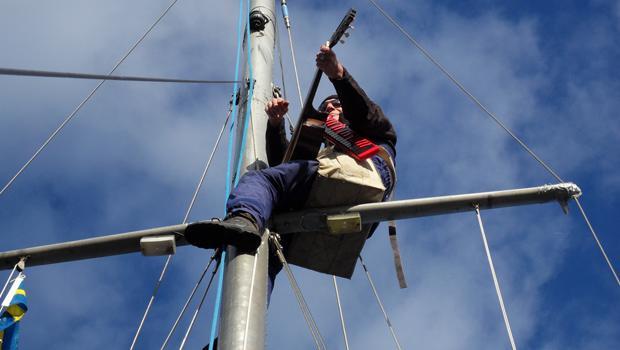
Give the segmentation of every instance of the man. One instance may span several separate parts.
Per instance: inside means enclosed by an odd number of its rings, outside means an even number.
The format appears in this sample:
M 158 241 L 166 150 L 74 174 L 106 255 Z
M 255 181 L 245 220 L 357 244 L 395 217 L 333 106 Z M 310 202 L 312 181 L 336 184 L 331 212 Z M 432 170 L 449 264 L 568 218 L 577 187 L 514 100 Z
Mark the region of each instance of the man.
M 270 168 L 247 172 L 240 180 L 237 186 L 231 193 L 227 202 L 227 217 L 222 221 L 209 221 L 196 223 L 188 226 L 185 235 L 188 242 L 201 248 L 212 249 L 225 245 L 234 245 L 242 252 L 253 252 L 260 246 L 262 233 L 273 212 L 298 210 L 306 206 L 319 207 L 331 203 L 339 205 L 364 202 L 385 200 L 393 188 L 395 181 L 394 165 L 396 134 L 391 124 L 379 107 L 367 97 L 365 93 L 338 60 L 335 53 L 325 44 L 316 55 L 316 64 L 332 82 L 337 93 L 325 99 L 319 108 L 319 112 L 327 113 L 332 118 L 348 124 L 352 131 L 380 146 L 381 151 L 366 161 L 357 161 L 331 146 L 324 149 L 316 160 L 297 160 L 281 163 L 287 144 L 283 118 L 288 110 L 288 101 L 278 98 L 267 103 L 266 110 L 269 118 L 267 132 L 267 151 Z M 373 188 L 379 195 L 365 200 L 357 193 L 349 199 L 334 196 L 324 185 L 334 172 L 331 168 L 325 173 L 324 166 L 328 164 L 352 168 L 366 172 L 363 182 L 374 176 L 378 184 Z M 350 169 L 344 169 L 345 182 Z M 325 197 L 336 201 L 324 201 Z M 366 190 L 355 190 L 364 194 Z

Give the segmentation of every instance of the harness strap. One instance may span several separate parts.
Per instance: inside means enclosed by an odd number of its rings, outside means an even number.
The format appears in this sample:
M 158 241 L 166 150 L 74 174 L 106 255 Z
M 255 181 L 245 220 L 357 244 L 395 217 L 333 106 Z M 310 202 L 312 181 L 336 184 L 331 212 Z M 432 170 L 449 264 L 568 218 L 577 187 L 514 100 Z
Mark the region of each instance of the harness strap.
M 397 236 L 396 224 L 394 220 L 390 220 L 388 223 L 388 230 L 390 243 L 393 255 L 394 262 L 396 274 L 399 283 L 399 287 L 402 289 L 407 288 L 407 283 L 405 277 L 400 251 L 398 243 Z M 393 163 L 390 157 L 388 156 L 385 150 L 383 152 L 386 156 L 388 163 L 392 166 L 391 170 L 393 170 Z M 393 199 L 395 183 L 392 186 L 392 191 L 389 196 L 388 201 L 390 201 Z
M 401 257 L 398 243 L 396 233 L 396 226 L 395 221 L 391 220 L 388 225 L 390 243 L 392 250 L 397 278 L 401 289 L 407 288 L 407 284 L 405 278 Z

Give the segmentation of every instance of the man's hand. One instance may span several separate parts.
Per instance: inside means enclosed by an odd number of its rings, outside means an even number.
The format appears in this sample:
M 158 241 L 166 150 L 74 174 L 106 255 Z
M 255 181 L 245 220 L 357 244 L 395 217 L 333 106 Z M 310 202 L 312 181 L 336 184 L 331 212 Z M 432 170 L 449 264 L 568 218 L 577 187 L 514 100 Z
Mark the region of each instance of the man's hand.
M 282 123 L 284 116 L 288 111 L 289 102 L 282 98 L 274 98 L 266 104 L 265 110 L 269 118 L 270 125 L 274 127 L 278 127 Z
M 325 73 L 329 78 L 335 80 L 344 78 L 344 67 L 340 63 L 337 58 L 335 53 L 326 45 L 322 45 L 319 51 L 316 56 L 316 63 L 317 67 Z

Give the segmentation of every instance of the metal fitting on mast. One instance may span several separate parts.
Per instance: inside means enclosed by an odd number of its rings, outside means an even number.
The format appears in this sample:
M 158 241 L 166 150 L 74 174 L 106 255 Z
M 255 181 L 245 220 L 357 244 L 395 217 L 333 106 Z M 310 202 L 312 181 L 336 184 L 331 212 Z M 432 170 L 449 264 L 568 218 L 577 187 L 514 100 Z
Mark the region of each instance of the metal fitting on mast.
M 269 22 L 269 18 L 265 15 L 258 9 L 254 10 L 250 13 L 250 28 L 251 32 L 260 31 L 264 30 L 265 29 L 265 25 Z

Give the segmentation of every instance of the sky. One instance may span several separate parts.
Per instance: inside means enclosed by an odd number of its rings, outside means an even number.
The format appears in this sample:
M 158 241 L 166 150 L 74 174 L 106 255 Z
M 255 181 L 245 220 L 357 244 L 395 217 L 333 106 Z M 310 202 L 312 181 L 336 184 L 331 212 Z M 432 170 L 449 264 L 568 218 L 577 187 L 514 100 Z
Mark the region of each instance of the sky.
M 471 1 L 381 0 L 380 4 L 468 89 L 518 135 L 565 180 L 578 184 L 584 193 L 580 199 L 612 262 L 617 266 L 620 255 L 616 221 L 620 190 L 620 121 L 620 74 L 615 64 L 620 60 L 620 1 Z M 183 85 L 108 81 L 57 137 L 0 198 L 1 251 L 180 223 L 227 113 L 231 85 Z M 345 66 L 392 120 L 397 132 L 397 200 L 537 186 L 557 181 L 517 145 L 408 42 L 368 1 L 341 1 L 289 1 L 289 7 L 302 91 L 306 91 L 314 71 L 314 55 L 351 6 L 359 11 L 350 39 L 334 49 Z M 517 347 L 524 349 L 612 349 L 620 347 L 620 290 L 573 202 L 566 216 L 556 202 L 481 212 Z M 408 288 L 398 289 L 385 225 L 381 225 L 362 252 L 403 349 L 510 349 L 474 212 L 398 221 L 399 238 Z M 29 311 L 22 322 L 22 349 L 128 349 L 165 258 L 130 254 L 26 269 Z M 62 0 L 51 2 L 5 2 L 0 5 L 0 67 L 106 74 L 170 2 L 161 0 L 109 1 Z M 204 79 L 233 80 L 239 7 L 236 1 L 205 2 L 181 0 L 117 70 L 117 74 Z M 0 185 L 4 185 L 83 98 L 97 85 L 98 81 L 0 76 Z M 139 349 L 158 348 L 212 252 L 179 247 L 138 344 Z M 351 280 L 338 279 L 351 349 L 394 349 L 390 333 L 359 265 Z M 267 349 L 310 349 L 314 345 L 284 274 L 280 274 L 267 315 Z M 329 349 L 344 349 L 331 277 L 295 267 L 294 272 Z M 195 221 L 223 215 L 226 154 L 221 146 L 189 219 Z M 290 50 L 277 5 L 286 88 L 293 118 L 299 113 Z M 214 293 L 210 293 L 186 348 L 198 350 L 208 342 Z M 187 317 L 170 345 L 176 349 L 188 323 Z M 273 82 L 282 85 L 280 68 L 276 63 Z M 318 94 L 332 93 L 325 80 Z

